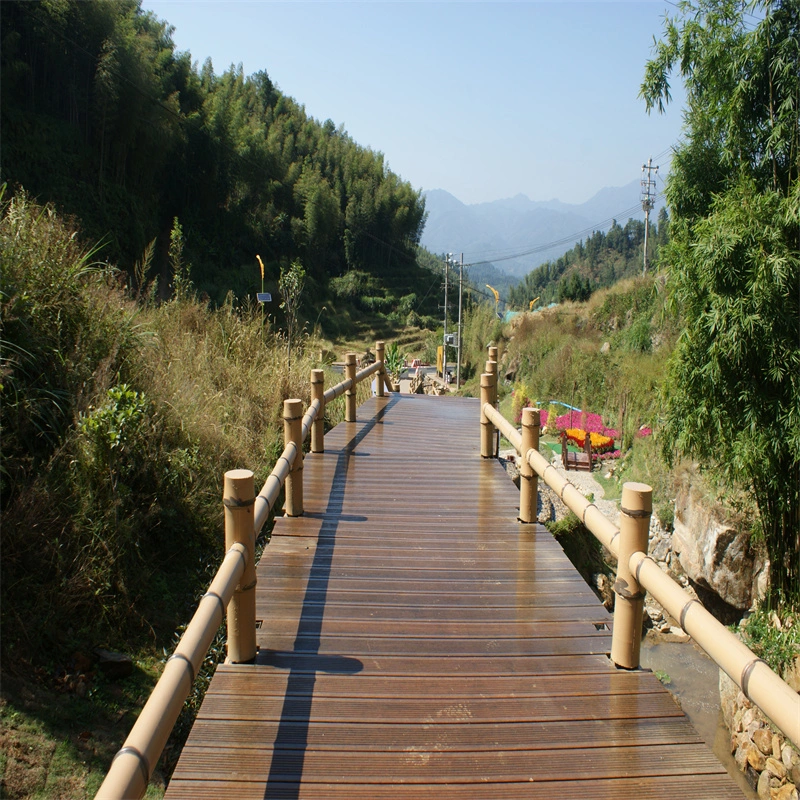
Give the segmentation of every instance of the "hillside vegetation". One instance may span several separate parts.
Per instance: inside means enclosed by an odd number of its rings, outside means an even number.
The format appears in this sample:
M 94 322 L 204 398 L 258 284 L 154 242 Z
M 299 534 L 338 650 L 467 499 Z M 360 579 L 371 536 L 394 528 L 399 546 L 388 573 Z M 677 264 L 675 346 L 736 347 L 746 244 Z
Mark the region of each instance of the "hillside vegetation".
M 567 300 L 586 301 L 596 289 L 608 287 L 623 279 L 642 274 L 645 231 L 645 223 L 631 218 L 623 228 L 614 220 L 609 232 L 597 231 L 556 260 L 546 262 L 527 274 L 524 279 L 509 291 L 509 305 L 526 310 L 530 301 L 538 297 L 540 306 Z M 659 250 L 668 242 L 669 220 L 666 210 L 662 208 L 657 224 L 651 225 L 648 241 L 648 262 L 657 262 Z
M 307 273 L 306 297 L 310 305 L 329 306 L 318 322 L 334 334 L 338 312 L 356 318 L 373 308 L 405 318 L 411 310 L 422 316 L 435 312 L 436 300 L 423 301 L 413 294 L 430 276 L 416 261 L 416 252 L 425 216 L 422 195 L 388 169 L 382 154 L 358 145 L 341 126 L 309 118 L 301 104 L 283 94 L 264 71 L 246 77 L 239 65 L 217 75 L 209 59 L 198 71 L 187 52 L 176 52 L 169 25 L 142 10 L 136 0 L 112 2 L 10 1 L 4 3 L 1 53 L 3 141 L 2 180 L 79 219 L 84 242 L 104 242 L 102 258 L 130 273 L 150 242 L 154 242 L 152 266 L 143 281 L 157 277 L 159 297 L 170 297 L 174 281 L 167 253 L 173 222 L 178 217 L 186 238 L 186 257 L 195 286 L 220 305 L 229 291 L 243 298 L 260 290 L 256 253 L 265 261 L 266 290 L 276 294 L 280 269 L 299 259 Z M 359 305 L 348 303 L 354 286 L 331 282 L 353 272 L 363 274 Z
M 616 470 L 625 479 L 648 481 L 654 487 L 656 508 L 666 523 L 672 520 L 671 501 L 674 496 L 669 471 L 660 453 L 658 438 L 636 436 L 643 426 L 657 431 L 661 413 L 661 394 L 667 365 L 679 333 L 678 319 L 668 309 L 663 274 L 625 279 L 609 288 L 596 291 L 587 302 L 569 302 L 535 313 L 523 313 L 506 323 L 496 318 L 490 305 L 477 306 L 468 316 L 463 341 L 468 363 L 465 371 L 469 380 L 464 391 L 477 396 L 479 375 L 483 370 L 489 341 L 499 347 L 501 388 L 505 412 L 518 419 L 522 407 L 532 405 L 548 410 L 552 400 L 602 415 L 608 426 L 619 430 L 618 448 L 622 451 L 624 467 Z M 559 416 L 567 409 L 556 406 Z

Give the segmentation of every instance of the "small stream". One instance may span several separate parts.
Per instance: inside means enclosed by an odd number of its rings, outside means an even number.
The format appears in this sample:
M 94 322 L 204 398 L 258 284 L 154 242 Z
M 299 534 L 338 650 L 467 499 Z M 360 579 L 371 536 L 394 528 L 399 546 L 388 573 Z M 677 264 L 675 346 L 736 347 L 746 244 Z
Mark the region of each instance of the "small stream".
M 750 800 L 758 800 L 758 796 L 745 777 L 739 770 L 730 751 L 730 734 L 724 724 L 719 699 L 719 668 L 698 646 L 691 642 L 654 641 L 649 635 L 642 641 L 641 658 L 641 667 L 668 674 L 670 680 L 666 685 L 696 729 L 698 733 L 742 790 L 744 797 Z

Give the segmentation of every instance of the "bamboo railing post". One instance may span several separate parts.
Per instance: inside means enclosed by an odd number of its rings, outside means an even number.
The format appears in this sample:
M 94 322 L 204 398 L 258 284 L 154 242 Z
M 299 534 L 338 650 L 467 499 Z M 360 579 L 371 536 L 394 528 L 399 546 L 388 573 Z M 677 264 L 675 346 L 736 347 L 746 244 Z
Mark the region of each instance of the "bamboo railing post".
M 240 543 L 246 548 L 247 559 L 243 575 L 227 608 L 227 623 L 228 633 L 226 662 L 231 663 L 251 663 L 256 657 L 256 590 L 254 511 L 255 492 L 253 471 L 238 469 L 225 472 L 223 496 L 225 532 L 225 552 L 229 551 L 233 545 Z
M 493 394 L 490 402 L 496 409 L 498 406 L 498 348 L 495 346 L 490 346 L 488 349 L 489 358 L 486 363 L 485 370 L 493 374 Z M 497 428 L 495 440 L 494 457 L 499 457 L 500 432 Z
M 345 378 L 352 381 L 351 387 L 346 390 L 345 397 L 345 422 L 356 422 L 356 387 L 355 383 L 356 367 L 356 353 L 346 353 L 345 374 Z
M 381 363 L 381 367 L 377 375 L 376 381 L 377 389 L 377 397 L 385 397 L 385 389 L 384 385 L 385 377 L 385 341 L 376 341 L 376 360 Z
M 284 400 L 283 414 L 284 426 L 284 438 L 285 446 L 294 443 L 297 451 L 296 455 L 285 481 L 285 510 L 287 517 L 303 516 L 303 463 L 302 440 L 302 401 L 298 399 Z
M 311 453 L 320 453 L 324 452 L 324 416 L 325 412 L 324 383 L 324 371 L 320 369 L 315 369 L 311 371 L 311 402 L 318 400 L 320 405 L 316 418 L 312 424 L 311 437 Z
M 486 415 L 484 409 L 485 405 L 492 405 L 493 376 L 491 372 L 486 372 L 481 375 L 481 397 L 480 401 L 481 407 L 480 415 L 481 435 L 481 457 L 490 459 L 493 455 L 493 449 L 494 427 Z
M 489 402 L 491 405 L 496 407 L 497 403 L 497 361 L 487 360 L 485 364 L 485 372 L 492 376 L 491 383 L 491 393 Z
M 614 585 L 615 605 L 611 653 L 611 659 L 616 666 L 626 669 L 638 669 L 641 642 L 644 593 L 629 565 L 632 554 L 636 552 L 647 553 L 650 521 L 652 509 L 652 488 L 644 483 L 624 483 L 620 507 L 618 568 L 616 581 Z
M 528 454 L 530 450 L 538 451 L 539 445 L 540 413 L 538 409 L 524 408 L 522 412 L 522 447 L 519 465 L 520 481 L 520 511 L 519 520 L 524 523 L 531 523 L 536 522 L 538 509 L 538 477 L 529 463 Z

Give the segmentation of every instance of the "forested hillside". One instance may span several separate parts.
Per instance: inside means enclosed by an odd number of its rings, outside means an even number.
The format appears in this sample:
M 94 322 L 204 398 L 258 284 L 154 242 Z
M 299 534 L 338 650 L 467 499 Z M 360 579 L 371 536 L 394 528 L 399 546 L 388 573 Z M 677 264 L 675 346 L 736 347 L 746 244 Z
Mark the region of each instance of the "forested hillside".
M 162 297 L 169 295 L 168 242 L 174 219 L 178 217 L 186 240 L 186 257 L 194 284 L 217 302 L 230 290 L 241 296 L 260 287 L 256 253 L 265 261 L 267 288 L 274 290 L 281 266 L 299 258 L 308 273 L 308 296 L 326 298 L 330 280 L 355 269 L 377 279 L 384 299 L 406 295 L 421 275 L 415 256 L 425 217 L 422 195 L 388 169 L 382 154 L 357 145 L 342 127 L 310 118 L 299 103 L 281 93 L 264 71 L 246 77 L 240 64 L 217 76 L 209 59 L 198 71 L 188 52 L 176 52 L 169 25 L 142 11 L 137 0 L 86 3 L 46 1 L 2 3 L 2 179 L 80 219 L 83 236 L 89 241 L 104 241 L 101 257 L 130 270 L 152 240 L 156 239 L 154 264 Z
M 609 287 L 623 278 L 633 277 L 642 273 L 645 229 L 644 221 L 630 219 L 623 228 L 615 220 L 608 232 L 596 231 L 587 240 L 579 242 L 575 247 L 554 261 L 548 261 L 526 275 L 523 281 L 509 291 L 509 301 L 512 306 L 527 309 L 529 302 L 538 296 L 540 305 L 567 300 L 586 301 L 596 289 Z M 656 261 L 659 248 L 668 242 L 669 218 L 663 207 L 659 213 L 657 224 L 651 224 L 648 242 L 648 256 L 651 263 Z

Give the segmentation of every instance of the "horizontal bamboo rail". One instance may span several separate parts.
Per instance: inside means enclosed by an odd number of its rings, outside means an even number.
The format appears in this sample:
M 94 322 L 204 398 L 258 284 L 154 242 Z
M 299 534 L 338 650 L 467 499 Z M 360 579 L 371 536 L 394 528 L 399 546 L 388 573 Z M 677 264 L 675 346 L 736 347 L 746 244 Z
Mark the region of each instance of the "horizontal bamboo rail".
M 634 588 L 645 588 L 679 622 L 680 626 L 739 687 L 747 698 L 760 708 L 795 745 L 800 748 L 800 696 L 745 645 L 660 568 L 646 553 L 646 536 L 644 548 L 628 549 L 627 563 L 622 565 L 622 570 L 633 577 Z M 582 521 L 586 528 L 618 559 L 627 554 L 621 544 L 624 534 L 590 502 L 534 448 L 523 449 L 523 436 L 490 402 L 481 401 L 481 443 L 487 438 L 486 423 L 492 425 L 511 443 L 519 455 Z M 631 638 L 630 648 L 635 651 L 636 663 L 625 667 L 637 667 L 641 625 L 629 625 L 623 636 Z M 625 484 L 634 495 L 649 487 L 640 484 Z M 490 392 L 493 375 L 489 371 L 480 377 Z M 632 518 L 649 519 L 649 515 L 635 508 Z M 615 609 L 614 635 L 621 625 Z M 616 644 L 612 639 L 612 661 Z M 626 504 L 623 497 L 623 521 Z M 617 605 L 621 597 L 617 591 Z
M 380 357 L 375 363 L 359 371 L 355 370 L 356 354 L 347 354 L 347 378 L 324 392 L 324 371 L 311 370 L 311 401 L 305 414 L 301 415 L 302 401 L 291 399 L 284 402 L 284 449 L 258 494 L 254 498 L 253 473 L 244 469 L 226 472 L 224 493 L 226 556 L 173 653 L 123 746 L 118 752 L 96 796 L 100 800 L 124 800 L 141 798 L 146 791 L 154 767 L 161 755 L 213 639 L 227 612 L 228 622 L 228 662 L 249 663 L 255 658 L 255 539 L 278 500 L 281 491 L 286 485 L 285 512 L 290 516 L 303 514 L 302 475 L 303 443 L 311 434 L 313 452 L 323 452 L 323 421 L 326 403 L 347 394 L 346 421 L 355 421 L 355 386 L 378 372 L 378 395 L 383 397 L 383 385 L 386 375 L 383 360 L 384 342 L 376 342 L 376 351 Z
M 199 603 L 197 610 L 167 663 L 161 676 L 121 749 L 116 755 L 109 771 L 97 794 L 96 798 L 139 798 L 144 794 L 156 763 L 161 754 L 210 645 L 225 615 L 225 609 L 244 572 L 247 560 L 246 547 L 237 543 L 228 552 L 208 590 Z

